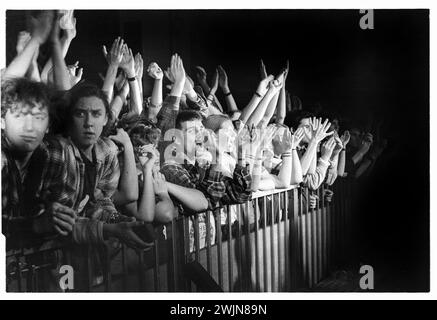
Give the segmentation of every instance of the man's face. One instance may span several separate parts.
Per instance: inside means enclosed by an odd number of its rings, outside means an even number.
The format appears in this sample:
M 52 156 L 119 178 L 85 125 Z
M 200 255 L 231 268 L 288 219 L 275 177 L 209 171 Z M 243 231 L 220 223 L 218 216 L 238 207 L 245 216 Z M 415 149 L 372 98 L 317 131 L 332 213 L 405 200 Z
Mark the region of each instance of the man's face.
M 107 116 L 104 104 L 100 98 L 94 97 L 84 97 L 79 99 L 74 107 L 70 135 L 74 143 L 81 149 L 86 149 L 93 146 L 97 141 L 101 134 L 103 129 L 107 122 Z
M 312 134 L 311 129 L 310 122 L 310 118 L 302 118 L 298 127 L 299 128 L 303 128 L 304 134 L 303 139 L 300 141 L 303 143 L 309 143 Z
M 5 117 L 2 120 L 2 127 L 5 137 L 15 151 L 26 153 L 33 152 L 41 143 L 48 128 L 49 120 L 47 107 L 42 107 L 39 103 L 31 106 L 20 102 L 21 106 L 16 111 L 12 112 L 11 109 L 7 110 Z
M 185 154 L 191 157 L 195 157 L 195 150 L 196 144 L 203 145 L 203 135 L 204 127 L 200 119 L 193 119 L 195 120 L 186 121 L 181 123 L 181 129 L 183 133 Z

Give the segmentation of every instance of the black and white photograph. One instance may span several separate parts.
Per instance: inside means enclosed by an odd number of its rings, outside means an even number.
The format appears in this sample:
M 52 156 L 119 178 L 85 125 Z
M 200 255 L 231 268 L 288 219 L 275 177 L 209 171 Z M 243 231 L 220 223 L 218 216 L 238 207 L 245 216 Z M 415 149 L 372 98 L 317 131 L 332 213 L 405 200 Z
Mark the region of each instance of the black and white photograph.
M 36 2 L 26 8 L 3 10 L 1 82 L 1 149 L 2 235 L 4 239 L 2 289 L 7 297 L 13 293 L 52 293 L 55 297 L 87 292 L 100 293 L 186 293 L 186 299 L 197 293 L 267 293 L 429 293 L 430 285 L 430 8 L 399 9 L 295 9 L 289 8 L 187 9 L 38 8 Z M 222 309 L 222 313 L 264 312 L 262 305 L 249 308 Z M 179 304 L 174 313 L 185 315 Z

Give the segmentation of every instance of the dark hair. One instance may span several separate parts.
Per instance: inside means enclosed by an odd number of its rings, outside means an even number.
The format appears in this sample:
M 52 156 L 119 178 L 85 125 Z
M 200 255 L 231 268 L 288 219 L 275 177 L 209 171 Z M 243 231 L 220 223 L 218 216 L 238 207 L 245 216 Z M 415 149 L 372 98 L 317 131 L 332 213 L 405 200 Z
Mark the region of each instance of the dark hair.
M 72 88 L 67 92 L 65 94 L 61 100 L 58 110 L 61 111 L 58 115 L 57 119 L 59 123 L 57 129 L 55 133 L 60 133 L 60 132 L 65 134 L 68 127 L 71 122 L 73 115 L 74 109 L 78 101 L 82 98 L 91 97 L 95 97 L 99 99 L 103 102 L 108 119 L 107 124 L 103 129 L 102 136 L 106 135 L 110 132 L 110 128 L 113 124 L 113 116 L 106 96 L 100 88 L 95 85 L 91 83 L 84 82 L 80 83 Z
M 296 111 L 292 111 L 292 112 L 287 114 L 283 124 L 287 125 L 289 128 L 293 128 L 295 130 L 296 130 L 300 123 L 302 119 L 309 118 L 314 116 L 311 112 L 304 110 L 297 110 Z
M 51 99 L 51 91 L 46 85 L 40 82 L 36 82 L 25 78 L 14 78 L 3 81 L 1 87 L 1 116 L 3 119 L 9 109 L 13 113 L 21 110 L 19 103 L 22 103 L 29 106 L 34 107 L 39 104 L 41 108 L 47 108 L 49 113 L 49 119 L 51 119 L 51 112 L 52 110 L 50 101 Z
M 198 120 L 202 121 L 202 117 L 200 113 L 196 111 L 192 110 L 186 110 L 181 112 L 177 115 L 176 122 L 176 128 L 180 129 L 182 123 L 187 121 Z

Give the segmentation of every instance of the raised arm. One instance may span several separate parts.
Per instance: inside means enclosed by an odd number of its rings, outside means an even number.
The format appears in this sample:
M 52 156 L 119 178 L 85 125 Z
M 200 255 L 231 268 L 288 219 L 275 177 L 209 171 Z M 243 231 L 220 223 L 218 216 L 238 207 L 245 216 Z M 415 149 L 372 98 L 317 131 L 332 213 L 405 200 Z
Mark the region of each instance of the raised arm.
M 340 152 L 338 162 L 338 174 L 341 178 L 342 177 L 345 175 L 346 155 L 346 147 L 350 139 L 350 135 L 349 131 L 345 131 L 341 137 L 340 138 L 341 141 L 343 146 L 342 150 Z
M 144 100 L 143 91 L 143 80 L 142 82 L 143 77 L 144 65 L 143 59 L 140 53 L 138 52 L 135 56 L 134 60 L 135 66 L 135 72 L 139 87 L 140 91 L 140 95 Z
M 227 107 L 227 112 L 228 114 L 232 113 L 236 111 L 239 111 L 235 101 L 230 90 L 228 81 L 228 77 L 226 73 L 226 72 L 220 64 L 217 69 L 218 71 L 219 78 L 218 79 L 220 88 L 221 88 L 224 95 Z
M 196 77 L 205 94 L 209 93 L 211 89 L 207 82 L 206 77 L 207 76 L 206 72 L 204 68 L 200 66 L 196 66 Z M 217 108 L 222 114 L 223 108 L 214 93 L 214 95 L 212 101 L 215 106 L 213 107 Z
M 135 62 L 132 50 L 128 48 L 127 44 L 123 44 L 123 57 L 120 63 L 120 67 L 125 73 L 129 84 L 130 92 L 130 104 L 129 113 L 133 113 L 138 115 L 142 113 L 143 103 L 143 98 L 140 92 L 139 82 L 136 75 L 135 68 Z
M 67 24 L 68 28 L 64 28 L 64 34 L 61 38 L 60 41 L 62 56 L 65 59 L 72 41 L 76 37 L 77 33 L 76 28 L 76 18 L 72 16 L 67 18 L 71 19 Z M 46 63 L 43 68 L 41 72 L 41 79 L 44 83 L 48 83 L 49 79 L 49 75 L 53 67 L 53 61 L 51 57 Z M 63 19 L 64 17 L 60 18 Z
M 39 17 L 31 17 L 31 21 L 32 27 L 31 36 L 22 50 L 12 61 L 7 67 L 3 75 L 4 78 L 13 77 L 24 77 L 26 73 L 31 65 L 35 55 L 41 45 L 46 42 L 52 28 L 54 15 L 53 11 L 44 11 L 37 16 Z
M 291 152 L 292 166 L 290 184 L 292 185 L 296 185 L 300 184 L 303 180 L 303 175 L 301 163 L 296 149 L 297 147 L 300 143 L 303 138 L 304 134 L 303 130 L 304 129 L 300 128 L 296 130 L 296 131 L 292 136 L 292 143 Z
M 317 147 L 320 142 L 327 136 L 332 134 L 333 132 L 327 133 L 330 126 L 330 124 L 326 118 L 325 122 L 323 124 L 321 123 L 322 119 L 312 118 L 314 119 L 310 119 L 310 127 L 311 137 L 307 149 L 301 159 L 302 171 L 304 177 L 308 172 L 313 161 L 317 162 L 316 155 L 317 157 Z
M 256 91 L 247 105 L 242 111 L 240 118 L 241 121 L 246 124 L 252 114 L 257 107 L 263 97 L 266 95 L 268 88 L 269 83 L 274 79 L 273 75 L 271 75 L 261 80 L 258 86 Z
M 278 103 L 276 110 L 276 123 L 279 124 L 283 124 L 286 116 L 286 94 L 285 85 L 289 71 L 289 62 L 287 59 L 287 64 L 286 68 L 284 72 L 284 79 L 283 84 L 280 91 Z
M 163 71 L 156 62 L 151 62 L 147 69 L 147 72 L 150 77 L 154 79 L 154 84 L 152 92 L 151 99 L 148 112 L 148 118 L 151 120 L 155 120 L 157 115 L 161 108 L 163 101 L 162 89 L 163 83 Z
M 281 84 L 279 80 L 274 80 L 270 82 L 268 90 L 256 108 L 247 121 L 247 125 L 252 125 L 252 124 L 256 126 L 261 125 L 262 128 L 266 126 L 267 117 L 266 112 L 270 102 L 274 99 L 280 88 Z M 275 105 L 270 106 L 274 112 Z M 273 112 L 270 113 L 273 114 Z M 276 100 L 277 102 L 277 97 Z
M 62 51 L 61 43 L 60 38 L 60 18 L 62 17 L 58 15 L 55 19 L 50 37 L 52 48 L 53 74 L 55 88 L 59 90 L 65 91 L 71 89 L 72 86 L 68 69 L 66 65 Z
M 119 37 L 114 40 L 114 41 L 109 52 L 107 51 L 106 46 L 102 46 L 104 58 L 107 60 L 108 66 L 104 80 L 102 91 L 106 94 L 108 102 L 112 102 L 113 96 L 114 85 L 116 78 L 118 69 L 123 57 L 123 51 L 124 41 Z
M 124 129 L 118 128 L 117 130 L 117 134 L 109 137 L 115 142 L 122 145 L 124 149 L 122 156 L 123 156 L 123 165 L 121 169 L 120 180 L 119 178 L 118 188 L 114 194 L 113 198 L 116 205 L 123 205 L 130 202 L 136 201 L 138 198 L 138 179 L 136 170 L 136 166 L 134 153 L 132 144 L 129 136 Z

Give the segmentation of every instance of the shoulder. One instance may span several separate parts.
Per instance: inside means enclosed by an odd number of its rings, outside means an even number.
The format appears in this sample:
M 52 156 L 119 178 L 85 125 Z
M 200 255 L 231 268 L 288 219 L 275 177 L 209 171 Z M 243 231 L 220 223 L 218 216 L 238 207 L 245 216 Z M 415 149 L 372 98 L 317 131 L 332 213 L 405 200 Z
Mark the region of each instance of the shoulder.
M 96 145 L 96 150 L 108 156 L 115 157 L 117 157 L 119 150 L 119 149 L 115 143 L 109 138 L 105 137 L 101 137 L 97 140 Z

